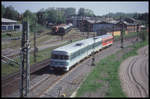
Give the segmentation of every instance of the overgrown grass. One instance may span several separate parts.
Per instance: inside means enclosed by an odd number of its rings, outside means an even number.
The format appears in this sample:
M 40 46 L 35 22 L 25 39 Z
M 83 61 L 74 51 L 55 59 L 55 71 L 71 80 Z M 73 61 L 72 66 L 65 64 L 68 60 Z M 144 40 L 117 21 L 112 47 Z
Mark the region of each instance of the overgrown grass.
M 117 56 L 118 58 L 117 54 L 121 52 L 122 52 L 122 50 L 117 52 L 118 53 L 112 54 L 112 55 L 105 58 L 101 60 L 100 61 L 100 62 L 96 64 L 96 66 L 90 73 L 79 89 L 77 93 L 77 97 L 83 96 L 85 93 L 94 92 L 95 92 L 104 86 L 104 83 L 105 85 L 107 81 L 108 82 L 108 86 L 107 91 L 105 94 L 105 97 L 126 97 L 121 88 L 119 77 L 118 72 L 119 74 L 119 67 L 122 62 L 126 59 L 131 56 L 137 55 L 136 51 L 140 48 L 148 44 L 148 41 L 143 41 L 145 42 L 139 42 L 134 45 L 136 46 L 130 46 L 127 48 L 132 48 L 132 50 L 123 54 L 118 60 Z M 100 80 L 102 82 L 96 83 L 96 82 Z
M 2 62 L 1 65 L 1 74 L 2 76 L 1 77 L 5 76 L 11 73 L 13 73 L 19 70 L 19 66 L 15 64 L 13 65 L 6 64 Z
M 15 49 L 19 49 L 17 48 L 21 47 L 21 40 L 13 40 L 9 42 L 5 41 L 8 43 L 3 42 L 5 43 L 1 45 L 2 47 L 2 49 L 10 48 Z
M 8 32 L 2 32 L 1 34 L 2 38 L 17 37 L 20 37 L 22 33 L 17 31 L 12 31 Z M 11 35 L 11 36 L 10 37 L 10 35 Z

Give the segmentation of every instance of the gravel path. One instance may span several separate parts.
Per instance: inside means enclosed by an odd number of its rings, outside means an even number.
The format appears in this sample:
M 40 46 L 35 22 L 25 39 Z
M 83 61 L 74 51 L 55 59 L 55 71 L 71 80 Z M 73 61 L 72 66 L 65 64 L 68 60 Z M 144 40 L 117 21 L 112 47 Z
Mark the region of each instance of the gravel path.
M 138 50 L 138 55 L 136 56 L 131 57 L 127 59 L 122 63 L 120 67 L 120 71 L 119 74 L 123 90 L 128 97 L 147 97 L 149 96 L 148 92 L 149 94 L 149 87 L 148 82 L 149 82 L 148 61 L 148 46 L 146 46 Z

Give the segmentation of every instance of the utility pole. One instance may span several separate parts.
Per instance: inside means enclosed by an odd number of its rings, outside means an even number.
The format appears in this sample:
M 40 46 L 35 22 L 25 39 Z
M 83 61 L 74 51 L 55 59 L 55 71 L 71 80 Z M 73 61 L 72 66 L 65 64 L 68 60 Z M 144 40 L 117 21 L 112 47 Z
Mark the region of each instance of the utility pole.
M 96 30 L 97 32 L 96 27 L 97 17 L 95 15 L 95 26 L 94 37 L 98 34 L 95 35 L 96 32 L 97 34 Z
M 139 24 L 137 24 L 136 33 L 137 31 L 137 39 L 135 40 L 139 41 L 138 40 L 139 35 L 138 37 L 139 34 Z
M 120 21 L 121 23 L 121 48 L 123 48 L 123 39 L 124 33 L 123 35 L 124 31 L 124 25 L 122 20 Z
M 28 63 L 30 63 L 29 59 L 30 61 L 29 56 L 30 58 L 29 51 L 30 51 L 29 46 L 30 48 L 29 41 L 29 26 L 28 22 L 24 21 L 22 22 L 23 26 L 23 30 L 21 44 L 21 54 L 20 52 L 21 56 L 20 54 L 21 59 L 20 70 L 21 81 L 20 82 L 20 97 L 27 97 L 29 95 L 30 79 L 30 64 Z
M 92 56 L 93 54 L 92 60 L 92 64 L 90 65 L 95 66 L 95 57 L 94 53 L 95 47 L 95 32 L 94 30 L 93 38 L 94 42 L 93 47 L 93 52 Z M 95 24 L 96 26 L 96 21 L 97 21 L 95 16 Z
M 84 16 L 82 15 L 81 27 L 80 27 L 83 34 L 84 36 L 84 32 L 83 29 L 84 31 L 84 27 L 83 18 Z
M 87 38 L 89 38 L 90 26 L 90 24 L 88 24 L 88 28 L 87 31 L 88 29 L 88 34 Z
M 95 34 L 94 32 L 93 38 L 94 42 L 93 47 L 92 59 L 92 63 L 91 66 L 95 66 L 95 57 L 94 53 L 95 47 Z
M 55 22 L 57 26 L 58 21 L 57 23 L 58 15 L 58 9 L 56 9 L 56 21 Z
M 113 40 L 114 42 L 114 38 L 115 28 L 115 23 L 113 23 L 113 33 L 112 31 Z
M 92 56 L 93 54 L 92 60 L 92 64 L 90 65 L 95 66 L 95 57 L 94 53 L 95 47 L 95 35 L 96 37 L 95 32 L 94 30 L 93 38 L 94 42 L 93 47 L 93 52 Z M 95 24 L 96 24 L 96 20 L 97 22 L 96 17 L 95 15 L 95 19 L 93 20 L 95 20 Z
M 34 33 L 34 62 L 36 62 L 36 54 L 38 50 L 38 48 L 36 46 L 36 30 Z M 36 26 L 36 21 L 35 23 L 35 28 Z

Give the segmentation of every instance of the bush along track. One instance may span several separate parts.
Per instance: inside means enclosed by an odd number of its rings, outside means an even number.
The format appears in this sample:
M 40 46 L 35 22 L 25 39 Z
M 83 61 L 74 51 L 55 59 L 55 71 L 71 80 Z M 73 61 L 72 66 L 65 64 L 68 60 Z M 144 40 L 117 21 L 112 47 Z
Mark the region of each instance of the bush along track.
M 119 67 L 122 62 L 126 59 L 131 56 L 137 55 L 136 51 L 140 48 L 148 44 L 148 41 L 142 41 L 144 42 L 139 42 L 134 44 L 134 46 L 130 46 L 125 48 L 121 50 L 116 53 L 101 60 L 100 61 L 100 62 L 96 64 L 96 66 L 90 73 L 87 77 L 86 79 L 81 86 L 78 91 L 76 97 L 126 97 L 121 88 L 121 84 L 119 78 Z

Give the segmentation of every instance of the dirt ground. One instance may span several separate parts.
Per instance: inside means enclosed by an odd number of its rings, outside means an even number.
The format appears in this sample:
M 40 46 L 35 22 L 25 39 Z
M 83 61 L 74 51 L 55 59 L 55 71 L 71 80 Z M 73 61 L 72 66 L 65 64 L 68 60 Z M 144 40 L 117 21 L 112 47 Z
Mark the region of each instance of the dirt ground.
M 121 82 L 121 85 L 127 97 L 148 97 L 149 95 L 149 84 L 148 86 L 149 80 L 149 74 L 148 67 L 149 69 L 148 60 L 148 46 L 146 46 L 138 50 L 138 55 L 136 56 L 130 57 L 123 62 L 120 67 L 120 71 L 119 74 Z

